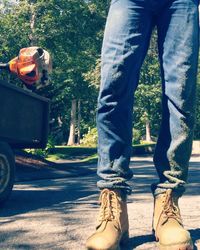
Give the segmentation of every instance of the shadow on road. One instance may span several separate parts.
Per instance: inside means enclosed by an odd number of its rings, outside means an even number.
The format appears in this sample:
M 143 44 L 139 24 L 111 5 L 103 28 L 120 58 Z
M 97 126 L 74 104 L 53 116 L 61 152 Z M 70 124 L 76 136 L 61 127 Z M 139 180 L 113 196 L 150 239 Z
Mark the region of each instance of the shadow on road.
M 155 238 L 154 235 L 143 235 L 139 236 L 133 237 L 129 239 L 129 242 L 127 246 L 122 246 L 122 250 L 132 250 L 139 246 L 144 244 L 147 243 L 155 242 Z
M 54 209 L 58 205 L 63 203 L 63 211 L 65 208 L 65 204 L 72 204 L 76 202 L 81 198 L 85 197 L 98 194 L 96 186 L 91 176 L 87 177 L 79 177 L 84 180 L 79 181 L 79 178 L 65 179 L 57 179 L 37 181 L 17 185 L 10 198 L 0 210 L 1 217 L 6 217 L 15 215 L 19 215 L 35 210 L 43 208 L 44 209 Z
M 190 233 L 193 240 L 193 242 L 197 242 L 200 241 L 200 228 L 196 229 L 194 229 L 190 230 Z M 198 250 L 196 246 L 194 246 L 194 250 Z
M 54 179 L 50 173 L 50 179 L 45 179 L 39 181 L 35 180 L 35 175 L 33 175 L 33 181 L 30 180 L 26 182 L 17 185 L 10 199 L 3 208 L 0 208 L 1 216 L 8 216 L 16 214 L 20 214 L 25 212 L 54 205 L 67 201 L 71 201 L 72 202 L 81 198 L 96 194 L 99 195 L 96 186 L 97 177 L 94 171 L 88 170 L 88 177 L 85 172 L 80 171 L 80 168 L 73 168 L 73 171 L 70 165 L 70 172 L 74 174 L 75 171 L 79 172 L 76 177 L 72 178 L 72 176 L 67 177 L 63 174 L 63 180 L 60 172 L 59 179 Z M 140 195 L 151 193 L 150 189 L 152 182 L 157 182 L 158 178 L 154 167 L 152 161 L 136 161 L 131 163 L 131 168 L 134 172 L 134 176 L 132 181 L 133 187 L 133 199 L 140 200 Z M 186 194 L 189 195 L 199 195 L 200 166 L 200 162 L 191 162 L 190 166 L 188 186 Z M 38 171 L 38 180 L 41 176 Z M 62 163 L 62 170 L 65 170 Z
M 60 180 L 52 175 L 54 174 L 49 174 L 50 178 L 41 180 L 35 180 L 35 174 L 33 180 L 29 180 L 25 182 L 17 183 L 9 201 L 4 206 L 0 208 L 1 219 L 0 223 L 2 226 L 6 224 L 12 224 L 16 220 L 24 218 L 24 220 L 31 220 L 31 219 L 27 213 L 38 210 L 53 211 L 58 212 L 58 220 L 62 219 L 66 225 L 73 225 L 77 228 L 81 219 L 80 211 L 78 210 L 79 204 L 83 204 L 83 209 L 82 213 L 87 213 L 92 216 L 94 216 L 93 212 L 98 206 L 98 197 L 99 193 L 96 187 L 97 176 L 90 170 L 87 175 L 83 172 L 76 173 L 76 177 L 73 175 L 81 168 L 73 169 L 71 167 L 70 172 L 74 177 L 70 176 L 66 177 L 64 174 L 62 178 L 62 172 L 58 172 Z M 133 193 L 129 201 L 142 203 L 144 198 L 149 202 L 150 189 L 151 183 L 157 181 L 157 175 L 154 167 L 151 161 L 136 161 L 131 163 L 131 167 L 134 173 L 133 181 Z M 191 162 L 190 167 L 188 188 L 186 194 L 188 196 L 199 196 L 200 162 Z M 155 244 L 155 239 L 153 235 L 148 234 L 146 235 L 142 235 L 131 238 L 128 247 L 123 250 L 132 250 L 146 243 Z M 200 228 L 189 230 L 194 241 L 195 242 L 200 241 Z M 11 235 L 11 231 L 7 234 L 5 231 L 4 236 L 5 242 Z M 80 241 L 78 234 L 76 239 L 72 239 L 72 241 Z M 43 249 L 51 249 L 50 244 L 48 247 Z M 37 217 L 32 218 L 37 221 Z M 65 217 L 66 213 L 70 216 Z M 64 168 L 59 171 L 65 171 Z M 72 214 L 74 218 L 70 218 Z M 44 174 L 44 169 L 41 173 Z M 40 214 L 36 216 L 41 216 Z
M 148 235 L 142 235 L 130 238 L 128 244 L 126 246 L 122 246 L 121 250 L 132 250 L 138 247 L 147 243 L 152 243 L 156 244 L 155 236 L 152 234 Z M 200 240 L 200 229 L 192 229 L 194 230 L 190 230 L 190 232 L 192 239 L 194 243 Z M 196 246 L 194 244 L 194 249 L 192 250 L 198 250 Z

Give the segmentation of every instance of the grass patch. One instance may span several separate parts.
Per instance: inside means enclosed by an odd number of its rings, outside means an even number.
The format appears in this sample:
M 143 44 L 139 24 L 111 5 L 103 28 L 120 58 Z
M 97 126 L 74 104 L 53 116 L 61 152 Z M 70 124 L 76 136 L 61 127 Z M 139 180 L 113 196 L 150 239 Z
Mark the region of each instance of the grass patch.
M 96 154 L 92 154 L 94 155 L 89 156 L 84 159 L 81 160 L 81 162 L 88 163 L 96 163 L 98 159 L 98 155 Z
M 67 160 L 78 160 L 79 162 L 86 163 L 96 163 L 98 158 L 97 154 L 98 153 L 87 156 L 83 156 L 83 154 L 80 158 L 80 156 L 71 156 L 63 154 L 51 154 L 47 156 L 49 157 L 46 157 L 46 160 L 51 161 L 62 160 L 60 159 Z
M 97 152 L 97 148 L 95 147 L 88 147 L 76 146 L 72 147 L 66 146 L 56 146 L 50 150 L 50 154 L 58 154 L 67 156 L 71 157 L 69 156 L 78 156 L 87 155 L 91 155 Z
M 145 148 L 143 147 L 153 146 L 157 144 L 154 142 L 150 143 L 144 143 L 133 145 L 133 148 Z
M 49 161 L 54 161 L 62 159 L 67 159 L 67 157 L 61 154 L 49 154 L 45 159 Z
M 55 146 L 54 148 L 50 149 L 50 152 L 46 158 L 47 160 L 52 161 L 63 159 L 66 160 L 77 160 L 80 162 L 88 163 L 92 163 L 97 162 L 97 148 L 95 147 L 74 146 L 73 146 Z M 149 153 L 153 152 L 154 147 L 156 143 L 149 143 L 143 142 L 142 144 L 134 145 L 133 146 L 133 155 Z

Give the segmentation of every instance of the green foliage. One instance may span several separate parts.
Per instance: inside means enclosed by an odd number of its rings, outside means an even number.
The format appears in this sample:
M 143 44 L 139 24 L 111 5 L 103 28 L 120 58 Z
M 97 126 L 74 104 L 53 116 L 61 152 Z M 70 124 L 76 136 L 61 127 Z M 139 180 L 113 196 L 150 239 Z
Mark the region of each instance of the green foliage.
M 108 6 L 108 1 L 103 1 L 100 3 L 96 1 L 72 0 L 63 0 L 59 1 L 53 0 L 48 1 L 42 0 L 34 1 L 22 0 L 16 5 L 8 4 L 9 1 L 5 1 L 4 8 L 0 21 L 0 27 L 1 31 L 0 40 L 1 45 L 0 50 L 0 57 L 2 61 L 6 62 L 18 54 L 20 48 L 29 46 L 34 42 L 36 46 L 41 46 L 50 52 L 53 59 L 53 66 L 52 85 L 38 91 L 38 93 L 51 99 L 51 120 L 53 120 L 50 133 L 56 137 L 55 131 L 58 126 L 62 132 L 58 141 L 60 143 L 66 141 L 69 133 L 71 103 L 72 98 L 81 100 L 81 129 L 84 134 L 88 128 L 95 125 L 95 111 L 98 89 L 84 76 L 93 69 L 96 61 L 99 57 L 101 46 L 106 13 L 105 4 Z M 11 78 L 14 83 L 19 81 Z M 33 25 L 31 28 L 31 21 Z
M 32 154 L 35 155 L 39 156 L 44 158 L 47 157 L 50 152 L 55 148 L 55 144 L 51 136 L 48 139 L 48 141 L 45 149 L 26 149 L 27 152 Z
M 160 125 L 161 117 L 161 101 L 162 91 L 161 87 L 160 68 L 158 57 L 157 44 L 157 35 L 154 31 L 151 41 L 149 50 L 141 70 L 140 80 L 139 85 L 135 93 L 134 116 L 134 127 L 139 130 L 142 136 L 144 136 L 146 132 L 146 122 L 150 122 L 151 132 L 154 136 L 157 136 Z
M 152 130 L 152 134 L 156 136 L 158 132 L 160 124 L 161 116 L 161 90 L 159 85 L 155 84 L 150 85 L 140 84 L 135 94 L 134 118 L 134 123 L 135 121 L 134 127 L 139 130 L 140 130 L 142 136 L 146 134 L 145 133 L 146 127 L 145 126 L 147 121 L 149 121 L 151 125 Z
M 97 129 L 95 128 L 91 129 L 90 129 L 87 134 L 83 135 L 83 139 L 81 141 L 81 145 L 83 146 L 92 147 L 96 147 L 97 145 L 98 137 L 97 133 Z
M 97 147 L 98 137 L 97 128 L 92 128 L 94 129 L 90 129 L 87 134 L 84 135 L 82 140 L 81 141 L 81 146 L 92 147 Z M 141 133 L 140 130 L 134 129 L 133 130 L 133 137 L 132 144 L 140 144 L 141 137 Z
M 133 145 L 140 144 L 141 136 L 141 131 L 137 129 L 134 128 L 133 131 L 133 136 L 132 143 Z

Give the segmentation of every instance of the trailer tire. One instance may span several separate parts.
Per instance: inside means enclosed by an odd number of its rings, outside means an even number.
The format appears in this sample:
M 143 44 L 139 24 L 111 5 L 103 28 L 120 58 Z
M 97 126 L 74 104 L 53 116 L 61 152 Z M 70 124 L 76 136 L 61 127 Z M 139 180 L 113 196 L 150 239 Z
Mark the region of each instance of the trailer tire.
M 12 190 L 15 178 L 15 162 L 14 155 L 11 148 L 10 147 L 7 143 L 1 142 L 0 143 L 0 205 L 7 200 Z

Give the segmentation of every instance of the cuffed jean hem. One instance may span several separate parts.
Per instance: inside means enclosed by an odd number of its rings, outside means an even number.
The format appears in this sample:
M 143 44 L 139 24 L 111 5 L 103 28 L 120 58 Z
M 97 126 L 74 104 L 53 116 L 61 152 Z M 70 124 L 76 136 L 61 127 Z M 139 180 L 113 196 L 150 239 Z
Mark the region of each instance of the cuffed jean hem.
M 112 181 L 108 182 L 108 181 L 101 180 L 97 182 L 97 187 L 102 190 L 103 189 L 119 189 L 124 193 L 127 195 L 130 195 L 132 191 L 132 189 L 126 182 L 122 181 Z
M 167 182 L 163 183 L 155 183 L 151 185 L 151 187 L 152 193 L 154 197 L 166 192 L 168 189 L 172 189 L 173 190 L 173 194 L 178 197 L 181 197 L 185 191 L 185 184 L 187 183 L 182 183 L 178 185 L 176 183 L 172 183 Z

